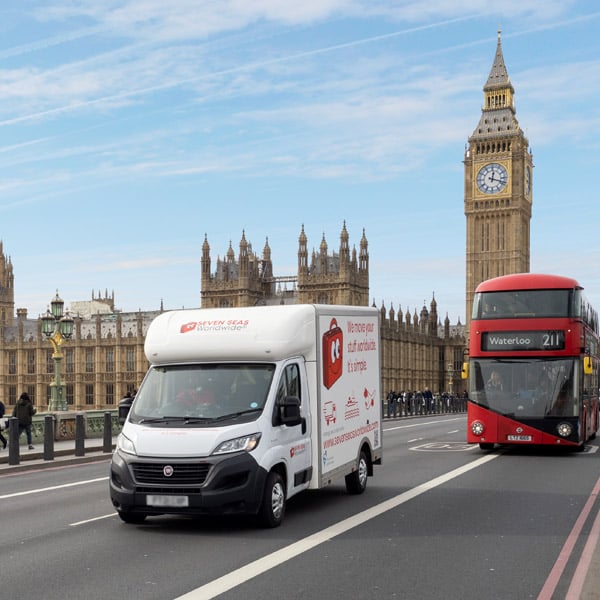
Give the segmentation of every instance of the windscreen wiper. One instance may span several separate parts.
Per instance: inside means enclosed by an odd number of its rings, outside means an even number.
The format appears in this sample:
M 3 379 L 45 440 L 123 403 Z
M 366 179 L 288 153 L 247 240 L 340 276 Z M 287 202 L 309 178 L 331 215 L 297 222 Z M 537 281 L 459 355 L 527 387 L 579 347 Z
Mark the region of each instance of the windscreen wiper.
M 220 421 L 229 419 L 236 418 L 243 415 L 258 412 L 262 412 L 263 408 L 254 408 L 226 414 L 213 419 L 215 421 Z
M 163 416 L 161 417 L 157 417 L 143 418 L 138 421 L 139 424 L 147 423 L 166 423 L 174 421 L 176 422 L 191 423 L 203 423 L 212 421 L 214 419 L 202 417 L 182 416 Z

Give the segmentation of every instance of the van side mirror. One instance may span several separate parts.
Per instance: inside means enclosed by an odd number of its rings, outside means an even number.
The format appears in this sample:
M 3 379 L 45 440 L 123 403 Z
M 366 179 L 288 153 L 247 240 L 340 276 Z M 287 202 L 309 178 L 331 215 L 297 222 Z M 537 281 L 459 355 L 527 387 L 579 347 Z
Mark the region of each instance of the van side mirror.
M 119 403 L 118 408 L 118 420 L 121 426 L 124 424 L 130 410 L 133 400 L 130 396 L 122 399 Z
M 287 396 L 278 404 L 279 412 L 279 420 L 281 424 L 288 426 L 294 426 L 302 424 L 303 420 L 300 411 L 300 398 L 293 396 Z

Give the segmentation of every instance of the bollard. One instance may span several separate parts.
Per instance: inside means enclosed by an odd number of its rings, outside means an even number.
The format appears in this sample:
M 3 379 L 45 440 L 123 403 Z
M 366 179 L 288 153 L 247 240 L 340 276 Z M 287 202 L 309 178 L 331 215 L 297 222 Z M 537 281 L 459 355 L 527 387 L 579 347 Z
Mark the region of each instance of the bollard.
M 104 415 L 103 443 L 103 452 L 108 453 L 112 452 L 112 417 L 110 412 L 105 412 Z
M 18 418 L 12 417 L 8 420 L 9 424 L 8 443 L 9 441 L 8 465 L 20 465 L 20 460 L 19 435 Z
M 85 456 L 85 424 L 84 417 L 83 413 L 77 413 L 76 416 L 75 441 L 75 456 Z
M 44 450 L 43 459 L 47 461 L 54 460 L 54 416 L 49 414 L 44 416 Z

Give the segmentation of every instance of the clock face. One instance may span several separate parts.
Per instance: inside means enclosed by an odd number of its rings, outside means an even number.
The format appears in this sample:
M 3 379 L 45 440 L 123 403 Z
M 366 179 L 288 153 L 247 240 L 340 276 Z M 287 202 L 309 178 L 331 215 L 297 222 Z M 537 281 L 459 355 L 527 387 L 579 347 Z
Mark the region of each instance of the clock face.
M 505 168 L 501 165 L 497 163 L 489 163 L 481 168 L 477 175 L 477 185 L 482 192 L 488 194 L 494 194 L 500 192 L 506 187 L 508 179 L 508 174 Z
M 525 178 L 525 191 L 526 195 L 529 195 L 531 190 L 531 170 L 529 166 L 526 167 Z

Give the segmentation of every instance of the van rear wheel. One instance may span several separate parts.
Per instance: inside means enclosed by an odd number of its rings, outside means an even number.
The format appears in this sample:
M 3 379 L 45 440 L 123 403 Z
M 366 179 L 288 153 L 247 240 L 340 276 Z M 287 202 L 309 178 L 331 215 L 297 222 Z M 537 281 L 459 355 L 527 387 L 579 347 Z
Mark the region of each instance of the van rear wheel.
M 368 472 L 368 461 L 365 452 L 361 450 L 356 470 L 346 476 L 345 480 L 347 492 L 351 494 L 362 494 L 365 490 L 367 486 Z
M 273 528 L 278 527 L 282 522 L 285 514 L 286 502 L 286 493 L 284 481 L 280 474 L 272 471 L 268 475 L 265 485 L 261 507 L 258 514 L 259 523 L 264 527 Z

